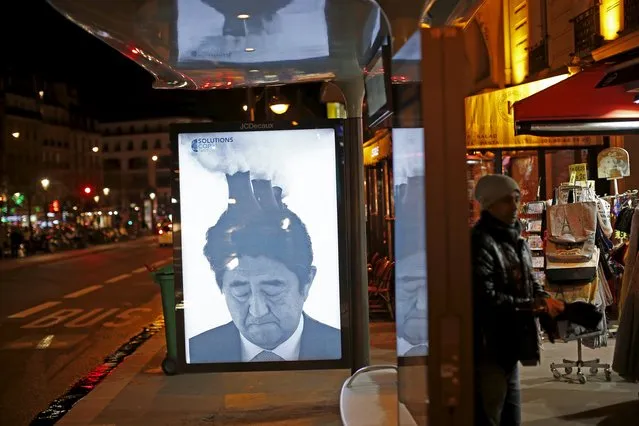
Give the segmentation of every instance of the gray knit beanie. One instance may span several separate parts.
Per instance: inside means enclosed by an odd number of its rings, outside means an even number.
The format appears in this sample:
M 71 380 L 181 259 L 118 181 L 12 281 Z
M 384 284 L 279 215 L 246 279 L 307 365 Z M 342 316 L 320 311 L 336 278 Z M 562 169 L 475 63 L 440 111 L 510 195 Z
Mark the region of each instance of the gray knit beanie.
M 510 194 L 514 191 L 520 192 L 519 184 L 509 176 L 498 174 L 489 175 L 483 176 L 478 182 L 475 189 L 475 198 L 481 205 L 481 210 L 486 210 L 493 204 L 502 198 Z

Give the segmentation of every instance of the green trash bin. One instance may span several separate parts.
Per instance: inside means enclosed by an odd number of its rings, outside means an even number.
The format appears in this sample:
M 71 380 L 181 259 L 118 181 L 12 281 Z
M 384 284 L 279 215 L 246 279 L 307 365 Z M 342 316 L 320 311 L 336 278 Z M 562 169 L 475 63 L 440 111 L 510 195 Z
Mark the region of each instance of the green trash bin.
M 154 281 L 160 285 L 163 311 L 165 326 L 165 331 L 167 350 L 167 354 L 161 365 L 163 372 L 167 375 L 173 375 L 177 373 L 177 330 L 175 307 L 175 293 L 174 272 L 172 264 L 166 266 L 151 272 Z

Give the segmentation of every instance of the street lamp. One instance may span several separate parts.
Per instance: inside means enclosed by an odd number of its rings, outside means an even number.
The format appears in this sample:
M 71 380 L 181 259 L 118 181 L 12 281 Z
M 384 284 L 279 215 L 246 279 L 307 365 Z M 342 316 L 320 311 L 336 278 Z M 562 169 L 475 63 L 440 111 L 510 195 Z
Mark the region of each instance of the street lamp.
M 158 156 L 157 155 L 153 155 L 151 158 L 153 162 L 156 162 L 158 160 Z
M 149 197 L 152 201 L 153 200 L 156 198 L 156 194 L 153 192 L 152 191 L 149 195 Z
M 13 132 L 11 135 L 16 139 L 18 139 L 20 136 L 20 132 L 16 131 L 17 132 Z
M 92 149 L 93 152 L 96 153 L 100 150 L 99 149 L 97 146 L 94 146 Z
M 272 97 L 269 103 L 269 107 L 272 112 L 276 114 L 281 115 L 287 112 L 291 104 L 281 95 L 277 95 Z
M 44 223 L 48 226 L 49 226 L 48 221 L 48 202 L 47 198 L 46 193 L 50 185 L 50 180 L 46 177 L 40 180 L 40 182 L 42 187 L 45 192 L 44 201 Z
M 106 196 L 108 196 L 110 192 L 110 188 L 106 187 L 104 188 L 103 189 L 103 194 Z
M 100 199 L 101 198 L 97 195 L 95 196 L 93 197 L 95 198 L 93 198 L 96 203 L 98 203 Z

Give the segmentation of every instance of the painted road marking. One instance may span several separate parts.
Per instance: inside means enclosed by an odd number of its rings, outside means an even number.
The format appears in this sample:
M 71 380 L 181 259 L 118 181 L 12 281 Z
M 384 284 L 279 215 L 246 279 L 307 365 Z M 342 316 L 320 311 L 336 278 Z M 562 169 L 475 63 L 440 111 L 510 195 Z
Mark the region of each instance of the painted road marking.
M 54 335 L 49 335 L 44 338 L 36 345 L 36 349 L 45 349 L 49 347 L 53 341 Z
M 127 274 L 122 274 L 105 281 L 105 284 L 109 284 L 117 282 L 128 278 L 132 276 L 130 273 L 125 273 Z
M 61 309 L 31 322 L 20 327 L 22 329 L 36 329 L 47 328 L 57 326 L 63 326 L 66 328 L 88 328 L 99 325 L 103 327 L 112 328 L 117 328 L 129 325 L 140 319 L 140 317 L 154 311 L 150 308 L 142 307 L 121 310 L 121 308 L 97 308 L 89 310 L 78 308 Z
M 141 273 L 147 271 L 147 268 L 145 267 L 140 267 L 142 268 L 138 268 L 132 271 L 132 274 Z
M 34 314 L 45 310 L 49 308 L 57 305 L 61 303 L 60 301 L 52 301 L 50 302 L 46 302 L 31 308 L 22 311 L 12 315 L 7 318 L 12 319 L 17 319 L 26 318 Z
M 55 335 L 40 334 L 36 335 L 27 335 L 6 344 L 0 349 L 5 350 L 38 349 L 62 349 L 72 347 L 76 345 L 86 338 L 89 335 L 81 334 L 57 334 Z
M 87 294 L 99 289 L 103 287 L 104 286 L 99 284 L 97 285 L 90 286 L 80 290 L 68 294 L 63 297 L 66 299 L 70 299 L 79 297 Z

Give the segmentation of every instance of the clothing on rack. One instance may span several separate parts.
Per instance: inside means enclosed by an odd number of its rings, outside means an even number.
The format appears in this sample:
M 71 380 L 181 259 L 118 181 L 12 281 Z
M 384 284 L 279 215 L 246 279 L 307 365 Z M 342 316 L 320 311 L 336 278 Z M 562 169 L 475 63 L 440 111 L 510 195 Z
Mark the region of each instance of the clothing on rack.
M 633 277 L 637 272 L 635 267 L 637 260 L 637 255 L 639 248 L 639 213 L 639 207 L 636 207 L 633 212 L 630 230 L 630 238 L 626 254 L 624 272 L 618 303 L 618 308 L 620 319 L 623 314 L 623 307 L 630 284 Z M 636 221 L 634 217 L 638 218 Z
M 639 380 L 639 291 L 635 289 L 627 296 L 622 315 L 623 320 L 620 320 L 616 336 L 616 342 L 612 366 L 613 370 L 626 380 L 634 382 Z
M 634 212 L 631 228 L 629 245 L 626 257 L 626 264 L 619 301 L 619 322 L 612 368 L 621 376 L 628 380 L 633 381 L 639 380 L 639 268 L 637 264 L 639 257 L 638 249 L 639 245 L 639 206 Z

